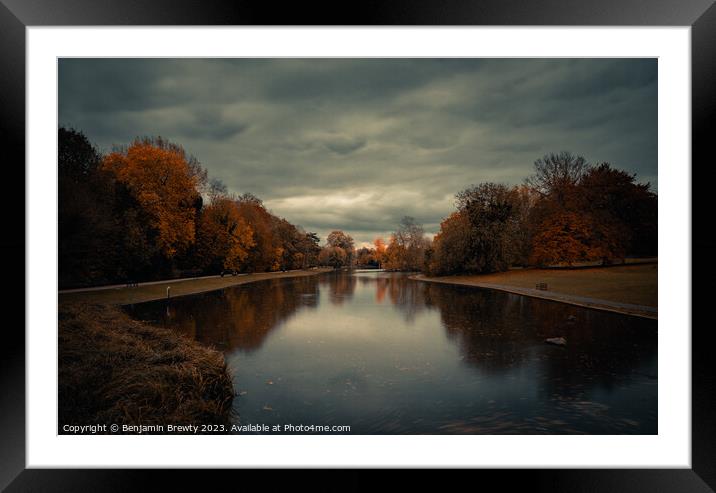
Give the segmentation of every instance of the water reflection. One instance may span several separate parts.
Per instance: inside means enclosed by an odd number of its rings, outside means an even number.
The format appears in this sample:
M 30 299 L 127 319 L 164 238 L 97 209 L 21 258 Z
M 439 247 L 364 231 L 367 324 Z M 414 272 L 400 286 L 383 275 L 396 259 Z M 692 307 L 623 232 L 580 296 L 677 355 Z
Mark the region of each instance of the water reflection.
M 169 326 L 204 343 L 223 349 L 232 368 L 238 394 L 234 406 L 241 423 L 348 424 L 352 433 L 657 433 L 657 322 L 586 309 L 494 291 L 413 281 L 406 275 L 381 272 L 338 272 L 320 276 L 266 281 L 195 296 L 137 305 L 130 309 L 135 316 Z M 547 337 L 566 337 L 566 348 L 544 344 Z
M 580 377 L 589 372 L 591 382 L 609 385 L 621 376 L 628 376 L 633 370 L 651 362 L 656 353 L 655 321 L 597 311 L 495 291 L 455 286 L 446 286 L 426 283 L 418 285 L 424 288 L 424 304 L 440 310 L 441 320 L 448 336 L 458 344 L 466 362 L 486 371 L 507 371 L 534 357 L 534 346 L 542 348 L 546 338 L 565 337 L 569 348 L 551 347 L 549 353 L 541 355 L 540 360 L 545 362 L 554 382 L 568 382 L 575 375 L 574 370 L 579 369 Z
M 251 289 L 234 288 L 211 292 L 199 295 L 175 298 L 169 301 L 162 301 L 138 304 L 128 307 L 134 317 L 172 328 L 187 336 L 206 344 L 226 351 L 239 350 L 247 352 L 259 349 L 271 332 L 302 309 L 317 309 L 319 301 L 319 282 L 317 277 L 299 277 L 287 282 L 282 279 L 264 281 L 251 285 Z M 164 307 L 163 311 L 157 308 Z
M 357 277 L 340 272 L 336 272 L 334 273 L 330 273 L 320 277 L 320 285 L 328 291 L 330 300 L 333 305 L 341 305 L 345 302 L 351 300 L 357 285 Z
M 532 299 L 507 293 L 463 287 L 425 285 L 426 305 L 438 307 L 445 331 L 458 345 L 465 362 L 485 373 L 510 373 L 523 368 L 533 373 L 532 383 L 536 398 L 557 408 L 560 414 L 580 420 L 582 426 L 599 426 L 608 421 L 613 433 L 627 433 L 635 428 L 643 428 L 638 418 L 612 419 L 609 411 L 614 405 L 639 408 L 647 401 L 653 405 L 643 413 L 645 434 L 651 425 L 656 426 L 657 341 L 655 321 L 584 309 L 553 302 Z M 563 336 L 568 342 L 567 348 L 544 345 L 544 339 Z M 622 397 L 620 392 L 632 386 L 643 387 L 633 392 L 634 399 L 643 401 L 633 403 Z M 579 431 L 565 427 L 564 433 Z M 593 396 L 598 396 L 600 402 L 595 402 Z M 567 425 L 562 419 L 556 423 Z
M 385 273 L 366 279 L 374 281 L 376 294 L 375 297 L 377 303 L 382 303 L 387 298 L 390 302 L 394 306 L 403 313 L 407 322 L 412 322 L 419 313 L 426 309 L 424 284 L 409 279 L 409 275 L 396 273 Z

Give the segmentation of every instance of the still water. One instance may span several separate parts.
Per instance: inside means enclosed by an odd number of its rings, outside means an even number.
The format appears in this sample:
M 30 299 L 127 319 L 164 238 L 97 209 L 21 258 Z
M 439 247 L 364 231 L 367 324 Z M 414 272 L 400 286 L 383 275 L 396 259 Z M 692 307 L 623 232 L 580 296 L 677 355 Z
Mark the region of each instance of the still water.
M 193 296 L 130 306 L 132 316 L 171 328 L 223 351 L 232 371 L 236 393 L 233 412 L 236 424 L 349 425 L 351 434 L 576 434 L 657 434 L 657 321 L 597 311 L 490 290 L 417 282 L 402 274 L 368 271 L 328 273 L 317 276 L 263 281 Z M 544 339 L 566 337 L 567 347 L 545 344 Z

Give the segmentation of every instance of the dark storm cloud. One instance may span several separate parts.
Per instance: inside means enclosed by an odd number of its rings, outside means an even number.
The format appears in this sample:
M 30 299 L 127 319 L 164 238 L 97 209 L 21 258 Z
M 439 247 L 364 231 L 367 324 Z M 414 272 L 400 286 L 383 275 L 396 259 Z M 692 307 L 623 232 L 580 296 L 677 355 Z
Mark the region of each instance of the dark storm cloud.
M 338 154 L 344 155 L 349 154 L 365 146 L 367 140 L 358 138 L 359 139 L 343 138 L 345 137 L 332 140 L 325 141 L 325 146 L 330 150 Z
M 549 152 L 571 150 L 594 162 L 606 161 L 636 174 L 640 180 L 657 184 L 657 60 L 633 59 L 104 59 L 62 59 L 59 63 L 59 122 L 83 130 L 101 149 L 108 150 L 143 135 L 160 135 L 180 143 L 235 193 L 251 192 L 261 197 L 274 212 L 324 236 L 336 227 L 352 233 L 360 243 L 391 232 L 403 214 L 412 215 L 432 233 L 454 208 L 454 193 L 475 182 L 490 181 L 517 184 L 531 173 L 533 160 Z

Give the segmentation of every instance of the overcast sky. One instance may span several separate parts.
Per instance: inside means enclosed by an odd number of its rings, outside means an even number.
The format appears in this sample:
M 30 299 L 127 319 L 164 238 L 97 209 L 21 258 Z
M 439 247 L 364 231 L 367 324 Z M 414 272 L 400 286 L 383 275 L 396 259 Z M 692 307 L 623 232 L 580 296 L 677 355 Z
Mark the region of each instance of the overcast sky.
M 59 124 L 81 130 L 104 152 L 144 135 L 165 137 L 181 145 L 207 168 L 211 177 L 220 178 L 233 193 L 251 192 L 261 198 L 272 212 L 325 238 L 332 229 L 344 229 L 360 243 L 390 235 L 403 215 L 412 215 L 432 234 L 438 231 L 440 221 L 454 210 L 454 195 L 464 187 L 486 181 L 519 184 L 531 173 L 534 160 L 549 152 L 571 151 L 593 162 L 607 161 L 657 188 L 657 63 L 655 59 L 93 59 L 62 59 L 59 63 Z

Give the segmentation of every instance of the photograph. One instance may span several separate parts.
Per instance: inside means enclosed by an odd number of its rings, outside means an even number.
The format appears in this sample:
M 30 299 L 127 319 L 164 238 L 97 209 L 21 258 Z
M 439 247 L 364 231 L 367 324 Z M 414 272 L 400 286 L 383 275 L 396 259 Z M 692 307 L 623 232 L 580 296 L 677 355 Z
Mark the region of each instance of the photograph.
M 710 340 L 714 242 L 709 235 L 716 77 L 716 0 L 560 0 L 525 2 L 484 0 L 374 2 L 343 11 L 305 3 L 281 6 L 249 1 L 0 0 L 0 138 L 3 142 L 8 212 L 2 246 L 5 278 L 25 280 L 5 290 L 6 313 L 20 313 L 22 327 L 9 321 L 0 352 L 0 491 L 142 491 L 159 480 L 166 490 L 259 478 L 276 489 L 295 486 L 297 475 L 322 477 L 314 483 L 343 491 L 422 486 L 424 474 L 458 473 L 514 491 L 716 493 L 716 373 Z
M 659 58 L 513 58 L 421 57 L 403 58 L 205 58 L 61 57 L 57 58 L 57 431 L 58 435 L 659 435 L 658 311 Z

